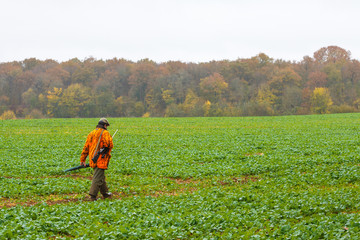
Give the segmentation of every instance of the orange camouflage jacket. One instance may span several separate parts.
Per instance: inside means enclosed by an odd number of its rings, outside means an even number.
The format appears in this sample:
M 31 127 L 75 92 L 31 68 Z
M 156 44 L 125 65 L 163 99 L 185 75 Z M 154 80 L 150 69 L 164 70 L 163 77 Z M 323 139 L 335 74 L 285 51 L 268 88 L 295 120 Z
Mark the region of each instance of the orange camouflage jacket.
M 111 151 L 113 147 L 113 143 L 112 138 L 109 132 L 106 130 L 102 128 L 97 128 L 91 132 L 90 133 L 87 137 L 87 139 L 82 151 L 80 159 L 81 162 L 85 162 L 88 155 L 89 155 L 89 161 L 90 167 L 94 168 L 97 167 L 101 169 L 107 169 L 111 156 Z M 105 147 L 109 148 L 109 150 L 102 158 L 102 154 L 98 159 L 96 164 L 92 160 L 94 156 L 95 151 L 100 135 L 101 137 L 97 152 L 102 148 L 106 148 Z M 103 131 L 102 136 L 101 134 L 102 131 Z

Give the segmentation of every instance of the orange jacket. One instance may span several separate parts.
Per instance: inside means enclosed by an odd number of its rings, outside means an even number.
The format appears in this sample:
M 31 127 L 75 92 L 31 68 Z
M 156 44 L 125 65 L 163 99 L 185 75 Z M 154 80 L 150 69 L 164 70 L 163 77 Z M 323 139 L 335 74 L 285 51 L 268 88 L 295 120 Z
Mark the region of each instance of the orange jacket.
M 111 151 L 113 147 L 113 143 L 112 138 L 110 134 L 107 130 L 101 128 L 97 128 L 91 132 L 90 133 L 87 137 L 87 139 L 81 154 L 80 160 L 81 162 L 85 162 L 88 155 L 89 155 L 89 159 L 90 167 L 94 168 L 97 167 L 103 169 L 107 169 L 111 156 Z M 94 154 L 100 135 L 103 130 L 97 152 L 101 150 L 100 149 L 105 147 L 109 148 L 109 150 L 102 158 L 102 153 L 95 164 L 92 160 L 94 156 Z

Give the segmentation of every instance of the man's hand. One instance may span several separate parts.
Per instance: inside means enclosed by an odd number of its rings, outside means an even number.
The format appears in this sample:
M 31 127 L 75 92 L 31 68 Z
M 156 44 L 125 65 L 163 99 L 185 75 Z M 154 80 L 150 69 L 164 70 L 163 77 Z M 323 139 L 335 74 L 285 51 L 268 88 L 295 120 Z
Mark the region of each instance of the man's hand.
M 84 162 L 80 162 L 80 166 L 86 166 L 86 163 Z

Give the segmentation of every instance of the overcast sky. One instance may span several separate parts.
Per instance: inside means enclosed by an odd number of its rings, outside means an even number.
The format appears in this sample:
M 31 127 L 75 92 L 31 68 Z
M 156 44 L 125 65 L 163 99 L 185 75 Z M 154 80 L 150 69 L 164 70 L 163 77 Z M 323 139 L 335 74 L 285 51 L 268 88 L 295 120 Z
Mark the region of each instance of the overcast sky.
M 41 60 L 52 59 L 62 62 L 76 57 L 82 60 L 89 57 L 101 59 L 123 58 L 134 61 L 146 58 L 159 62 L 178 60 L 185 62 L 205 62 L 213 60 L 235 60 L 239 58 L 250 58 L 262 52 L 275 59 L 300 61 L 305 55 L 312 56 L 314 52 L 322 47 L 336 45 L 350 51 L 353 58 L 360 60 L 360 1 L 349 0 L 200 0 L 50 0 L 0 0 L 0 62 L 18 61 L 34 57 Z

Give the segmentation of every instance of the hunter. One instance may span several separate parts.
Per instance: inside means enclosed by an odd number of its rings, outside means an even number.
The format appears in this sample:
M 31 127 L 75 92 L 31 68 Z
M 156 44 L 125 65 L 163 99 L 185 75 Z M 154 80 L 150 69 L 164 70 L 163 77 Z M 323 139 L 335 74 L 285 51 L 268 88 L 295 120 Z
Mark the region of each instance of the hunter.
M 80 157 L 80 165 L 85 166 L 86 159 L 89 154 L 89 164 L 94 170 L 94 172 L 91 187 L 89 193 L 91 201 L 96 201 L 99 190 L 104 198 L 108 198 L 112 196 L 108 189 L 105 179 L 105 171 L 108 167 L 109 162 L 111 157 L 111 151 L 113 147 L 113 141 L 111 136 L 107 129 L 110 124 L 106 118 L 101 118 L 98 123 L 96 127 L 88 136 Z

